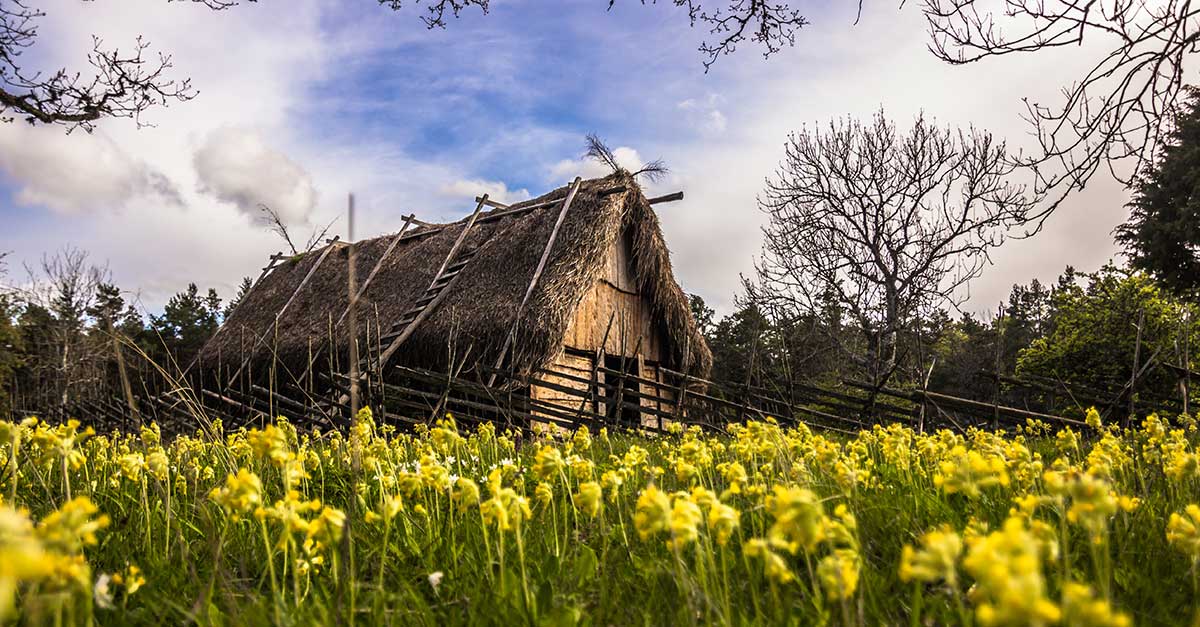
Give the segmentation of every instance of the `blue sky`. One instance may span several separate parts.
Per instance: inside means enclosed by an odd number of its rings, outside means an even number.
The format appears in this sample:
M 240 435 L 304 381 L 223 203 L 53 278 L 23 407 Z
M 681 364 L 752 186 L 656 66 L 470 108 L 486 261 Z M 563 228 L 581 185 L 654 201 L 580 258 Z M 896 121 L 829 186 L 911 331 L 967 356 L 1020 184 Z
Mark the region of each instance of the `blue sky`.
M 754 197 L 778 160 L 788 132 L 841 115 L 866 116 L 881 107 L 902 123 L 922 109 L 948 124 L 984 126 L 1020 146 L 1025 139 L 1019 96 L 1050 97 L 1078 65 L 1080 53 L 1068 51 L 1055 58 L 1017 59 L 953 68 L 930 57 L 920 16 L 914 7 L 875 6 L 855 25 L 852 3 L 796 3 L 814 23 L 798 34 L 797 45 L 767 60 L 749 43 L 705 74 L 697 47 L 704 37 L 673 4 L 620 1 L 608 12 L 606 0 L 494 0 L 489 16 L 472 9 L 445 30 L 424 30 L 417 6 L 394 13 L 368 1 L 264 0 L 218 13 L 186 3 L 145 0 L 110 2 L 43 0 L 47 13 L 32 61 L 47 67 L 77 63 L 95 33 L 118 45 L 140 34 L 174 55 L 177 74 L 191 77 L 200 93 L 195 100 L 149 114 L 155 128 L 136 129 L 130 121 L 106 121 L 91 135 L 12 124 L 0 126 L 0 248 L 11 252 L 8 283 L 23 279 L 21 265 L 68 244 L 84 248 L 151 311 L 191 280 L 229 295 L 241 276 L 252 275 L 281 243 L 253 220 L 258 201 L 277 207 L 302 234 L 341 215 L 347 192 L 356 192 L 363 213 L 361 237 L 392 231 L 410 210 L 429 220 L 452 219 L 470 210 L 470 198 L 481 191 L 511 200 L 538 194 L 596 168 L 579 160 L 585 133 L 596 131 L 632 163 L 662 157 L 673 173 L 651 191 L 685 191 L 687 199 L 659 211 L 680 283 L 727 311 L 742 273 L 751 273 L 761 219 Z M 1003 248 L 973 289 L 969 309 L 990 310 L 1012 282 L 1052 278 L 1068 263 L 1092 269 L 1114 254 L 1109 232 L 1124 216 L 1124 191 L 1102 179 L 1062 208 L 1038 237 Z

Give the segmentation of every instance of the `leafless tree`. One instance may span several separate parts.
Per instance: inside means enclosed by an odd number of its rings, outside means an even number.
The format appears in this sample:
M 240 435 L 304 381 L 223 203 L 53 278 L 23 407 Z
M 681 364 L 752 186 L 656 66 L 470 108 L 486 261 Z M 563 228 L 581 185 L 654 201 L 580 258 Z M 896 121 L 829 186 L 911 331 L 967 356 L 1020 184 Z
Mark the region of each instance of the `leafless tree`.
M 864 368 L 878 388 L 894 375 L 900 361 L 898 336 L 935 308 L 962 304 L 967 283 L 981 272 L 990 250 L 1001 243 L 1011 228 L 1025 223 L 1035 203 L 1021 186 L 1008 182 L 1015 167 L 1007 157 L 1005 144 L 984 131 L 943 129 L 920 115 L 905 135 L 879 111 L 868 123 L 844 119 L 791 135 L 785 146 L 786 156 L 759 201 L 767 217 L 763 254 L 757 266 L 757 283 L 750 292 L 765 306 L 790 315 L 819 314 L 835 302 L 850 319 L 859 336 L 838 338 L 842 348 Z
M 1064 195 L 1083 187 L 1100 168 L 1107 168 L 1117 180 L 1127 183 L 1136 178 L 1144 166 L 1155 159 L 1184 84 L 1185 61 L 1196 52 L 1200 30 L 1200 8 L 1184 0 L 923 0 L 931 36 L 930 49 L 943 60 L 960 65 L 986 58 L 1096 45 L 1100 52 L 1094 63 L 1079 79 L 1063 89 L 1061 101 L 1047 104 L 1026 100 L 1026 117 L 1032 125 L 1041 150 L 1020 160 L 1036 168 L 1036 192 L 1052 192 L 1055 202 L 1047 203 L 1041 213 L 1050 212 Z
M 35 325 L 37 331 L 30 337 L 25 338 L 31 361 L 27 365 L 36 381 L 41 382 L 39 394 L 64 406 L 74 388 L 100 376 L 106 353 L 88 345 L 95 340 L 87 334 L 88 314 L 95 303 L 97 287 L 109 279 L 108 268 L 91 263 L 86 252 L 75 248 L 66 248 L 52 255 L 44 255 L 37 267 L 26 264 L 26 284 L 13 290 L 28 315 L 33 307 L 44 320 Z

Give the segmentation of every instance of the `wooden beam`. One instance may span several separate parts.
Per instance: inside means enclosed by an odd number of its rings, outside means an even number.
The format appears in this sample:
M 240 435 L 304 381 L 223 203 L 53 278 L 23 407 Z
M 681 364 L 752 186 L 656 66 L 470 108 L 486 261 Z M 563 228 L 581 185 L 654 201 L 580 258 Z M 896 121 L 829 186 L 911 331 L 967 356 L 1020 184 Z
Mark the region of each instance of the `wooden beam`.
M 507 209 L 511 206 L 504 204 L 498 202 L 487 199 L 486 195 L 483 197 L 476 197 L 475 200 L 478 203 L 482 203 L 487 206 L 502 210 Z
M 684 196 L 683 191 L 673 193 L 649 199 L 647 202 L 652 205 L 656 204 L 683 200 Z
M 384 263 L 396 248 L 406 232 L 415 223 L 415 216 L 411 214 L 404 217 L 404 223 L 401 229 L 393 239 L 355 294 L 354 300 L 356 301 L 362 298 L 372 281 L 381 269 Z M 339 327 L 349 312 L 351 304 L 349 302 L 346 309 L 339 317 L 334 326 L 335 330 Z
M 274 321 L 257 339 L 250 352 L 243 360 L 237 370 L 230 378 L 228 385 L 232 385 L 245 367 L 254 356 L 262 343 L 271 332 L 273 328 L 307 284 L 330 253 L 334 250 L 335 246 L 331 244 L 324 249 L 322 253 L 288 300 L 275 316 Z M 340 236 L 335 236 L 332 241 L 336 243 Z
M 442 287 L 435 298 L 431 302 L 427 303 L 415 319 L 407 324 L 399 336 L 394 339 L 380 356 L 375 368 L 380 374 L 395 353 L 414 331 L 448 295 L 460 276 L 461 272 L 454 275 L 449 282 Z M 434 277 L 430 285 L 430 289 L 440 279 L 442 274 L 449 265 L 471 229 L 475 225 L 481 211 L 487 200 L 486 194 L 479 200 L 476 208 Z
M 581 186 L 582 179 L 578 176 L 574 181 L 566 197 L 534 273 L 516 313 L 512 327 L 507 335 L 494 367 L 498 370 L 502 365 L 508 351 L 511 347 L 525 307 L 535 289 L 544 270 L 562 225 L 571 205 Z M 489 386 L 494 382 L 496 375 L 492 374 L 489 378 Z
M 476 223 L 482 209 L 488 201 L 488 196 L 486 193 L 478 202 L 477 206 L 471 215 L 467 220 L 466 224 L 455 241 L 447 255 L 436 273 L 428 289 L 432 289 L 434 285 L 439 280 L 446 269 L 452 262 L 460 249 L 470 231 Z

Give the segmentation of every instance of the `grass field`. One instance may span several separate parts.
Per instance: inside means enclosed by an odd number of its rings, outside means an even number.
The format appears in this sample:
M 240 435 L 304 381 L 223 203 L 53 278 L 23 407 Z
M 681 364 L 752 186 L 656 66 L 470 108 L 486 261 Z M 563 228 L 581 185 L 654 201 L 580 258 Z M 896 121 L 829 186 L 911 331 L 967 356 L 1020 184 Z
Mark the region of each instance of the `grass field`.
M 732 426 L 726 436 L 689 430 L 664 438 L 581 432 L 521 441 L 488 425 L 462 432 L 450 421 L 410 434 L 376 426 L 365 411 L 351 435 L 305 433 L 282 421 L 259 430 L 223 433 L 218 423 L 209 433 L 163 442 L 154 427 L 133 435 L 93 435 L 74 424 L 0 423 L 0 620 L 42 624 L 331 624 L 341 622 L 408 624 L 898 624 L 1055 625 L 1196 624 L 1200 520 L 1196 423 L 1149 416 L 1137 430 L 1093 429 L 1088 436 L 1031 423 L 1017 432 L 919 435 L 899 425 L 838 437 L 763 422 Z

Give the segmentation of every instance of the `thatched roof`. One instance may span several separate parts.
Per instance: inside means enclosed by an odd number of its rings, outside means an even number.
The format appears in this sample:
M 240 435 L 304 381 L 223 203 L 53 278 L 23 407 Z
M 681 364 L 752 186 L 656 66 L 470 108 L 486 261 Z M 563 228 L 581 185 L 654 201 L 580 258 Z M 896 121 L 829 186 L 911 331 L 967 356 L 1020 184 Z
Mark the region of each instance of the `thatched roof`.
M 653 317 L 666 337 L 666 366 L 706 376 L 711 367 L 712 356 L 692 317 L 687 297 L 673 278 L 669 256 L 656 215 L 636 183 L 628 175 L 618 174 L 584 182 L 566 217 L 543 274 L 521 318 L 512 362 L 520 372 L 530 372 L 550 363 L 560 353 L 566 329 L 579 303 L 605 270 L 606 255 L 626 224 L 632 229 L 634 273 L 641 293 L 653 303 Z M 479 359 L 494 360 L 508 334 L 560 210 L 559 202 L 544 207 L 489 221 L 476 224 L 465 241 L 466 248 L 479 248 L 476 256 L 461 273 L 446 298 L 414 332 L 397 353 L 394 362 L 440 369 L 470 350 L 469 362 Z M 330 325 L 339 319 L 347 304 L 347 254 L 344 249 L 331 252 L 274 327 L 275 317 L 324 251 L 317 250 L 279 264 L 230 314 L 223 329 L 201 350 L 200 363 L 207 370 L 221 363 L 235 368 L 259 335 L 268 332 L 268 341 L 258 350 L 252 363 L 259 372 L 273 355 L 296 375 L 303 371 L 311 353 L 328 353 Z M 438 233 L 403 241 L 385 261 L 360 303 L 360 327 L 373 347 L 380 328 L 384 334 L 422 296 L 465 224 L 465 220 L 449 224 L 423 226 L 409 233 L 441 229 Z M 393 239 L 393 234 L 356 243 L 358 281 L 363 282 Z M 347 337 L 344 324 L 336 333 L 337 357 L 345 370 Z M 517 208 L 564 196 L 567 188 L 561 188 L 509 208 Z M 601 196 L 601 192 L 622 186 L 623 192 Z M 326 358 L 320 359 L 318 368 L 328 368 Z

